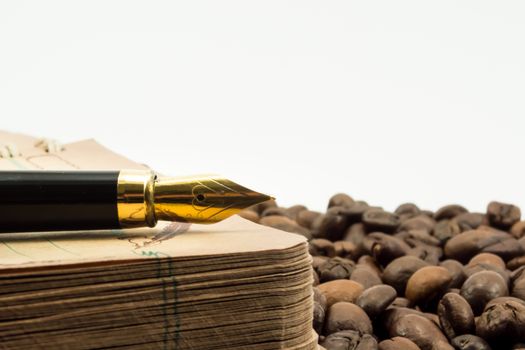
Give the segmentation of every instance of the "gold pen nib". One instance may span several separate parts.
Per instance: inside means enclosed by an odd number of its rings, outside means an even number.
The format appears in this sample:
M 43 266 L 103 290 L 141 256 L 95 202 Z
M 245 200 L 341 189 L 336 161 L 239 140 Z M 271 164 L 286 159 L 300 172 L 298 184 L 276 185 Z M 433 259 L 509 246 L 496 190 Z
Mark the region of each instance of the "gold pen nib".
M 215 175 L 202 175 L 191 177 L 160 177 L 155 180 L 154 191 L 154 207 L 156 219 L 161 220 L 177 221 L 197 223 L 214 223 L 225 219 L 252 205 L 272 199 L 270 196 L 253 191 L 223 177 Z

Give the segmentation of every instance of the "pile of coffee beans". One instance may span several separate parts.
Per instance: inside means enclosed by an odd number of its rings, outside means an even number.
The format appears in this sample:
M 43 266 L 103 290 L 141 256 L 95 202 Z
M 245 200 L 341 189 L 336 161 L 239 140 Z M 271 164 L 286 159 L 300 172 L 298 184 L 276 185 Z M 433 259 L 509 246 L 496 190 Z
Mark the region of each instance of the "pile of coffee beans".
M 421 209 L 413 203 L 402 204 L 393 213 L 357 200 L 345 194 L 335 194 L 329 201 L 327 210 L 323 213 L 310 210 L 300 204 L 284 209 L 271 200 L 241 212 L 243 217 L 258 223 L 308 237 L 310 252 L 313 257 L 314 295 L 313 326 L 319 335 L 320 348 L 330 350 L 370 349 L 391 350 L 450 350 L 525 349 L 525 221 L 521 221 L 521 212 L 517 206 L 498 202 L 490 202 L 485 213 L 474 213 L 459 205 L 447 205 L 434 212 Z

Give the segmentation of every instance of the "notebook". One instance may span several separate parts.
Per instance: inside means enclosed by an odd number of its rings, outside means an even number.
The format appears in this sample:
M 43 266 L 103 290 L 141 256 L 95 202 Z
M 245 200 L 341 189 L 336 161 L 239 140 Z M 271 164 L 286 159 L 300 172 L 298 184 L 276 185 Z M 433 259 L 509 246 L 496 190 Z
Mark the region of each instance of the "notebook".
M 154 228 L 114 230 L 0 234 L 0 349 L 242 349 L 317 349 L 317 337 L 312 328 L 311 260 L 305 239 L 301 236 L 261 226 L 236 216 L 216 224 L 202 225 L 161 222 Z M 92 140 L 62 145 L 54 141 L 0 131 L 0 170 L 21 170 L 42 169 L 67 170 L 142 169 L 147 168 L 109 150 Z

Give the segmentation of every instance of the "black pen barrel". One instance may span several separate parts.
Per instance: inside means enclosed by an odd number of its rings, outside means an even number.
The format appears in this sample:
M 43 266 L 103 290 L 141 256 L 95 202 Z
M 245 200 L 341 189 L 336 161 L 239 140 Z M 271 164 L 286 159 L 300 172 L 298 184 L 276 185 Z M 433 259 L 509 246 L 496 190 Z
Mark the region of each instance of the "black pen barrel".
M 119 171 L 0 171 L 0 232 L 54 231 L 61 230 L 99 229 L 111 229 L 120 227 L 117 205 L 117 192 Z

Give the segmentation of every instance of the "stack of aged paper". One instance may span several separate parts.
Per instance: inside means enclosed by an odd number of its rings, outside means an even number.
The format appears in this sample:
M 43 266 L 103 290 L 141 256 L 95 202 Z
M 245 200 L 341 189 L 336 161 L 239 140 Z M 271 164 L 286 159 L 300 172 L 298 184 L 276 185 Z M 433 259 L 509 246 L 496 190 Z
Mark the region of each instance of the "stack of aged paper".
M 299 236 L 260 226 L 237 217 L 212 225 L 190 225 L 162 222 L 155 228 L 125 230 L 0 234 L 0 349 L 103 349 L 317 349 L 317 339 L 311 328 L 311 282 L 310 261 L 305 240 Z M 48 168 L 59 169 L 92 169 L 136 168 L 140 166 L 105 149 L 91 140 L 69 145 L 55 154 L 47 152 L 45 148 L 28 148 L 17 157 L 0 159 L 0 169 Z M 112 164 L 101 162 L 104 158 Z

